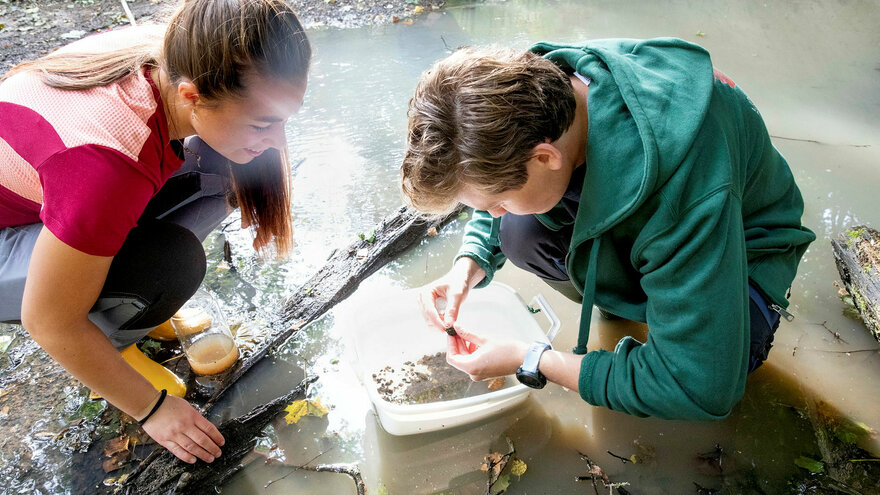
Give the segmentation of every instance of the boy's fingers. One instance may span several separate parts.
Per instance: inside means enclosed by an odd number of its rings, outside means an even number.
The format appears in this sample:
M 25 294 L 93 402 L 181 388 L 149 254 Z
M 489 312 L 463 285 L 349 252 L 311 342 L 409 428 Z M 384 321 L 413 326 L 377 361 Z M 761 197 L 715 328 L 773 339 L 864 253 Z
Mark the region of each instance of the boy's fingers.
M 441 319 L 436 308 L 435 303 L 437 297 L 433 292 L 429 293 L 422 292 L 419 296 L 419 304 L 423 318 L 429 326 L 435 327 L 438 329 L 444 329 L 445 325 Z
M 460 307 L 465 297 L 464 293 L 454 292 L 448 295 L 447 306 L 444 317 L 444 322 L 446 327 L 452 326 L 457 320 Z
M 486 341 L 485 337 L 470 332 L 456 325 L 455 328 L 458 335 L 469 344 L 474 344 L 478 347 L 484 345 Z

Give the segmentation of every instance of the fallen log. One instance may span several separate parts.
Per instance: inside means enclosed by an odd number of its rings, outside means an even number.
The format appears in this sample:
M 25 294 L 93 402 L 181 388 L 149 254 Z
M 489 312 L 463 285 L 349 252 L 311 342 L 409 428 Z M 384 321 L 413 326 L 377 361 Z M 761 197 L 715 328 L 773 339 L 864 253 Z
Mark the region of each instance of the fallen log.
M 847 230 L 831 241 L 837 267 L 846 290 L 849 294 L 855 307 L 864 323 L 876 339 L 880 342 L 880 232 L 865 226 L 857 226 Z
M 223 450 L 223 455 L 210 464 L 200 461 L 191 465 L 180 460 L 164 448 L 156 449 L 123 483 L 121 492 L 127 495 L 154 494 L 160 493 L 165 494 L 209 493 L 238 471 L 241 459 L 253 450 L 256 443 L 256 438 L 269 422 L 277 416 L 291 401 L 304 398 L 308 387 L 318 377 L 307 377 L 291 392 L 253 410 L 245 415 L 225 421 L 218 428 L 226 440 Z
M 278 321 L 274 322 L 255 352 L 221 374 L 215 376 L 216 383 L 209 387 L 214 390 L 203 406 L 209 410 L 224 392 L 256 363 L 283 343 L 294 333 L 307 324 L 315 320 L 354 292 L 362 281 L 423 239 L 430 228 L 437 228 L 458 214 L 456 212 L 445 217 L 427 221 L 420 214 L 402 206 L 398 211 L 382 220 L 373 232 L 345 248 L 333 250 L 326 264 L 304 283 L 294 294 L 287 298 L 278 314 Z M 184 359 L 182 364 L 188 365 Z
M 200 404 L 204 412 L 208 412 L 223 394 L 227 390 L 256 363 L 286 341 L 293 333 L 322 315 L 354 292 L 362 281 L 425 237 L 429 229 L 436 228 L 458 215 L 458 211 L 445 217 L 427 221 L 416 212 L 403 207 L 379 223 L 374 232 L 345 248 L 332 251 L 326 264 L 285 301 L 276 321 L 272 323 L 254 352 L 226 371 L 211 378 L 207 388 L 213 391 L 206 399 L 196 391 L 188 394 L 187 399 L 196 404 Z M 232 473 L 225 467 L 233 458 L 232 467 L 238 466 L 238 460 L 253 448 L 253 440 L 262 429 L 257 421 L 249 421 L 246 426 L 235 426 L 236 436 L 231 438 L 220 428 L 227 440 L 222 457 L 210 465 L 202 462 L 191 465 L 180 462 L 170 452 L 158 447 L 139 464 L 123 484 L 127 494 L 156 493 L 188 493 L 189 487 L 219 486 Z M 186 359 L 178 359 L 174 371 L 190 382 L 193 376 Z M 239 421 L 236 425 L 257 414 L 255 410 L 245 416 L 227 421 L 224 425 Z M 259 413 L 261 420 L 267 414 L 268 406 Z M 282 398 L 270 403 L 277 406 Z M 144 482 L 144 487 L 134 486 Z

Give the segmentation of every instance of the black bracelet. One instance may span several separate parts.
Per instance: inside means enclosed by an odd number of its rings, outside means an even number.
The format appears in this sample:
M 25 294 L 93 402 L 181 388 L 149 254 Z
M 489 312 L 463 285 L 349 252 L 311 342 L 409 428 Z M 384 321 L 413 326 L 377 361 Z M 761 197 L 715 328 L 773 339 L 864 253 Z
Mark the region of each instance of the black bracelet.
M 159 398 L 151 410 L 145 417 L 138 421 L 139 425 L 144 425 L 147 420 L 157 411 L 164 401 L 167 395 L 167 390 L 163 388 L 160 392 L 160 396 Z

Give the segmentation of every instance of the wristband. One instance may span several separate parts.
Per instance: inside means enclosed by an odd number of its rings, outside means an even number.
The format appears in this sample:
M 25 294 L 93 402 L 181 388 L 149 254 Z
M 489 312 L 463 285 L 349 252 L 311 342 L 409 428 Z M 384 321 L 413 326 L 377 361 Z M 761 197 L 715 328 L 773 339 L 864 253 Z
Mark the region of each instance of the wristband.
M 145 417 L 138 421 L 139 425 L 144 425 L 147 420 L 157 411 L 164 401 L 167 395 L 167 390 L 163 388 L 160 392 L 160 396 L 156 403 L 150 411 Z

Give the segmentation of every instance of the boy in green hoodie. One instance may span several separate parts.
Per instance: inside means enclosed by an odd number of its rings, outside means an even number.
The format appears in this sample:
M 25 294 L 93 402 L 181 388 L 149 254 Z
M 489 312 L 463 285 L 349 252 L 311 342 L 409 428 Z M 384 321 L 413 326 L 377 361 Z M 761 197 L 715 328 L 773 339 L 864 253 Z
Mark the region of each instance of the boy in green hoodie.
M 786 161 L 773 146 L 757 109 L 734 82 L 713 68 L 709 55 L 703 48 L 678 39 L 631 40 L 597 40 L 576 46 L 539 43 L 524 53 L 501 48 L 463 49 L 436 64 L 422 76 L 410 105 L 408 150 L 402 166 L 402 189 L 415 208 L 428 213 L 448 212 L 460 203 L 476 208 L 451 272 L 423 289 L 422 310 L 428 323 L 440 329 L 455 328 L 448 340 L 447 360 L 476 380 L 516 373 L 521 382 L 539 389 L 548 380 L 578 391 L 586 402 L 636 415 L 680 419 L 724 418 L 743 394 L 746 376 L 766 359 L 781 314 L 789 318 L 787 294 L 802 255 L 815 235 L 801 224 L 803 201 Z M 486 285 L 507 259 L 583 305 L 575 354 L 471 333 L 454 322 L 469 289 Z M 648 323 L 646 342 L 624 337 L 613 351 L 586 350 L 593 304 L 605 314 Z M 440 296 L 448 301 L 443 315 L 435 307 Z

